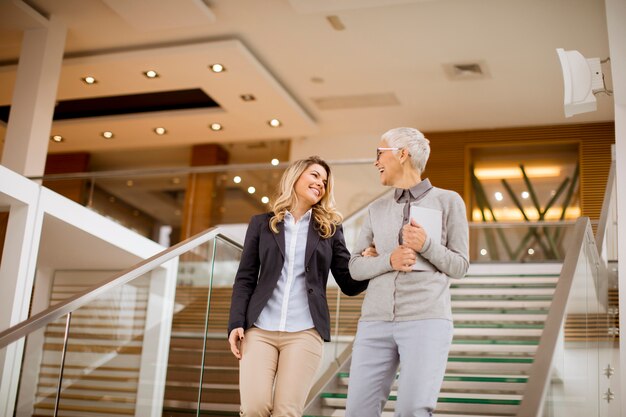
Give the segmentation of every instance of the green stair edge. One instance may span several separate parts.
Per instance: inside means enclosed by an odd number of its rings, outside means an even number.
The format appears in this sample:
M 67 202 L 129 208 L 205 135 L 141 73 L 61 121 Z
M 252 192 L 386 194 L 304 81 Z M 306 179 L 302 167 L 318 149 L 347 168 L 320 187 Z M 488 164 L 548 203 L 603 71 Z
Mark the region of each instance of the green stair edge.
M 471 376 L 456 376 L 446 375 L 444 377 L 444 381 L 448 381 L 479 382 L 490 382 L 513 383 L 526 383 L 529 377 L 493 377 Z M 342 372 L 338 373 L 338 377 L 343 378 L 349 378 L 349 372 Z

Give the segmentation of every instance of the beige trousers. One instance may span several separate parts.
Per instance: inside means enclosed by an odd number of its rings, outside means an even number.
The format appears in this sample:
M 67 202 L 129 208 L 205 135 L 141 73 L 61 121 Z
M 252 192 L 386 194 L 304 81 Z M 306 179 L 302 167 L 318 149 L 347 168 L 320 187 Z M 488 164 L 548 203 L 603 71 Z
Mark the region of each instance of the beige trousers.
M 297 332 L 268 331 L 253 327 L 246 331 L 241 346 L 242 358 L 240 362 L 240 384 L 241 408 L 240 415 L 244 417 L 301 417 L 315 375 L 323 354 L 323 341 L 318 332 L 314 329 Z

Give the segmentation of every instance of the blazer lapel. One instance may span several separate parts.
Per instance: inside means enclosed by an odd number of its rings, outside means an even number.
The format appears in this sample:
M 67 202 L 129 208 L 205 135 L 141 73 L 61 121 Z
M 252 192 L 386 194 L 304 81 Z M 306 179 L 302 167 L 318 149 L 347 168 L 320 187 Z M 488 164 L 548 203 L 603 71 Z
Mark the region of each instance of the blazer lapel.
M 305 255 L 305 266 L 308 265 L 309 261 L 317 246 L 320 240 L 319 234 L 315 228 L 316 224 L 312 217 L 309 224 L 309 227 Z
M 279 232 L 278 234 L 272 232 L 271 234 L 272 234 L 283 257 L 284 260 L 285 258 L 285 240 L 284 223 L 280 221 L 277 225 Z

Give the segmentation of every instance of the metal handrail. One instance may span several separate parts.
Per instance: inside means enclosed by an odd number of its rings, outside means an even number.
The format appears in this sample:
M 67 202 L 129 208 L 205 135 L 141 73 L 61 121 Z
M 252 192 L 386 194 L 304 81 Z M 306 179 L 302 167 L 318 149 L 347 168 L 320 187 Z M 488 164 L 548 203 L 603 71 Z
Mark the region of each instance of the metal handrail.
M 592 247 L 591 256 L 596 267 L 596 275 L 601 273 L 603 266 L 596 248 L 589 218 L 581 217 L 576 222 L 572 243 L 567 252 L 545 323 L 544 327 L 529 375 L 523 397 L 516 416 L 521 417 L 539 417 L 542 409 L 549 384 L 553 360 L 561 329 L 564 321 L 567 304 L 582 248 L 586 245 Z
M 77 294 L 36 314 L 29 318 L 5 330 L 0 333 L 0 349 L 39 329 L 63 316 L 80 308 L 111 289 L 124 285 L 150 271 L 162 264 L 216 237 L 242 250 L 242 245 L 229 237 L 219 233 L 219 227 L 212 227 L 158 253 L 114 275 L 106 281 Z

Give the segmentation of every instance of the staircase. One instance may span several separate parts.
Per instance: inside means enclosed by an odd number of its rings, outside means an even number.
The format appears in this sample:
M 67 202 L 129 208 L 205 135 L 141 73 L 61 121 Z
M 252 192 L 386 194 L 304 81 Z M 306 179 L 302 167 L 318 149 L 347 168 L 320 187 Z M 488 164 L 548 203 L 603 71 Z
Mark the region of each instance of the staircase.
M 455 331 L 444 380 L 436 410 L 438 416 L 495 417 L 514 416 L 521 401 L 528 374 L 558 278 L 558 270 L 548 274 L 527 273 L 513 274 L 475 274 L 470 268 L 470 274 L 463 279 L 453 281 L 451 292 Z M 344 365 L 336 377 L 320 394 L 320 400 L 304 414 L 311 416 L 343 416 L 345 412 L 346 395 L 349 378 L 349 363 Z M 394 386 L 382 416 L 392 416 L 397 393 Z M 526 267 L 520 266 L 519 270 L 524 271 Z

